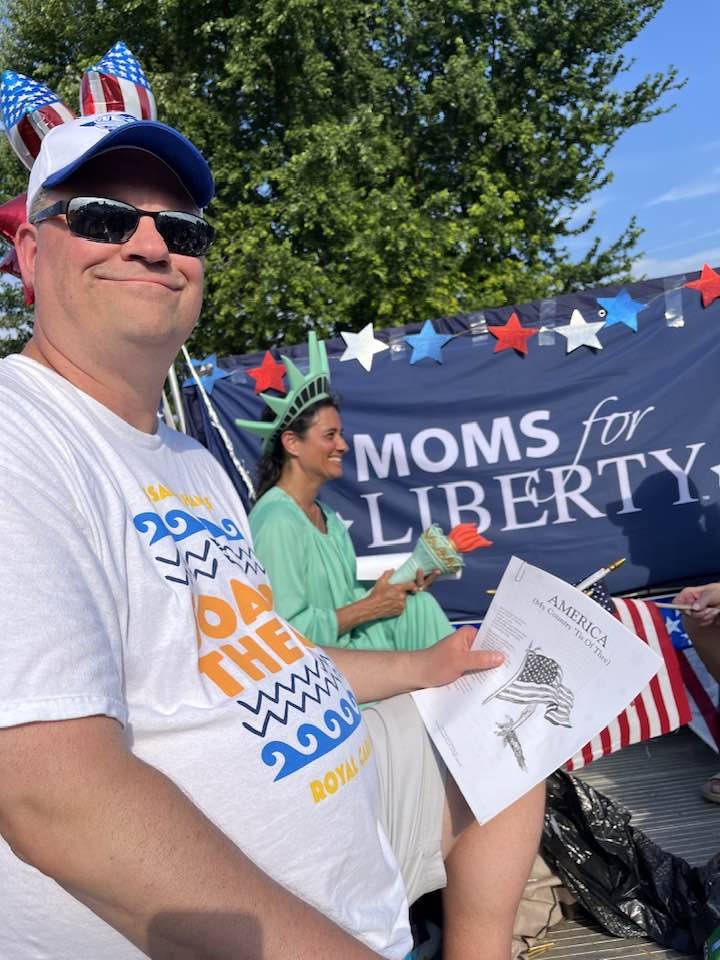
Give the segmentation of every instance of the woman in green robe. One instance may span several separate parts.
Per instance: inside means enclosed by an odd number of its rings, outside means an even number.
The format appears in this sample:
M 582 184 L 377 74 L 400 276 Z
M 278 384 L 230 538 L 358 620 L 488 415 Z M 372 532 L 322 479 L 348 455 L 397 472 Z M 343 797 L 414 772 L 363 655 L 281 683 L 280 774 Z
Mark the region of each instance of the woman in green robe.
M 426 590 L 435 578 L 436 572 L 419 573 L 417 580 L 408 584 L 391 584 L 389 570 L 370 588 L 356 580 L 356 559 L 352 543 L 343 522 L 331 508 L 316 498 L 322 484 L 342 475 L 342 459 L 349 446 L 343 438 L 338 408 L 332 399 L 323 399 L 308 408 L 282 430 L 259 463 L 258 501 L 249 515 L 256 554 L 268 572 L 277 610 L 302 633 L 318 645 L 383 650 L 411 650 L 429 646 L 454 630 L 434 598 Z

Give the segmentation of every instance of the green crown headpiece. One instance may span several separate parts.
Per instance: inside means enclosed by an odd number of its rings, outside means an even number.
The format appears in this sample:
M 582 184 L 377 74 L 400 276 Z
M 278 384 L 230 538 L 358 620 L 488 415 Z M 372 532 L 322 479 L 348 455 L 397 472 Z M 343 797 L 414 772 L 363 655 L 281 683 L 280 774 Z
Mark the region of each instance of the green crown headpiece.
M 306 409 L 319 400 L 331 398 L 329 365 L 324 341 L 318 340 L 315 332 L 311 331 L 308 336 L 308 351 L 309 367 L 307 375 L 303 375 L 290 358 L 283 356 L 281 358 L 288 374 L 288 393 L 282 397 L 261 393 L 261 397 L 267 405 L 276 415 L 274 420 L 262 421 L 235 419 L 236 425 L 261 437 L 263 453 L 268 452 L 277 436 Z

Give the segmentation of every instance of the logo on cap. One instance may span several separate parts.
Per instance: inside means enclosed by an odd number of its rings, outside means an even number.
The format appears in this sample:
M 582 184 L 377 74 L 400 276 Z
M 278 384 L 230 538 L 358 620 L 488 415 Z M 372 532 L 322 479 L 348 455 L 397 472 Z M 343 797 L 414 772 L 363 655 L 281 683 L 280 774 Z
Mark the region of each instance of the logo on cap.
M 130 123 L 137 122 L 137 118 L 131 114 L 123 113 L 107 113 L 95 116 L 80 125 L 84 127 L 100 127 L 106 129 L 121 127 Z

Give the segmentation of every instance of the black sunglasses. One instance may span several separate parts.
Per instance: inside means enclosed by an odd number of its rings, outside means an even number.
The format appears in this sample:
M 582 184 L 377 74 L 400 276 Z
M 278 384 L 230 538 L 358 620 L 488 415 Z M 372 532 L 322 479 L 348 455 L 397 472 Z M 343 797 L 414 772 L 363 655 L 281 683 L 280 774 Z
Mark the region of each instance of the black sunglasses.
M 127 242 L 136 231 L 141 216 L 148 216 L 152 218 L 170 253 L 196 257 L 202 257 L 207 253 L 214 239 L 215 229 L 201 217 L 181 211 L 148 211 L 115 199 L 95 197 L 76 197 L 69 200 L 61 200 L 33 215 L 29 222 L 36 224 L 60 215 L 65 214 L 70 232 L 77 237 L 96 242 L 117 244 Z

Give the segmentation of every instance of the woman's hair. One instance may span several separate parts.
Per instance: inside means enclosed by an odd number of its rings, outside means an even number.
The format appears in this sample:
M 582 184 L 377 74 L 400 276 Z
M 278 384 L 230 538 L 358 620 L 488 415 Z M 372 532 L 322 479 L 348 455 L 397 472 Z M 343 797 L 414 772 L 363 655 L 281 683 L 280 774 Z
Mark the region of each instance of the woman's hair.
M 318 411 L 323 408 L 330 407 L 339 410 L 339 405 L 336 397 L 326 397 L 319 400 L 307 408 L 277 434 L 270 449 L 263 453 L 257 467 L 256 484 L 256 500 L 260 499 L 266 492 L 276 485 L 281 475 L 284 465 L 288 458 L 281 440 L 282 433 L 290 430 L 303 440 Z M 273 420 L 276 414 L 266 406 L 260 418 L 266 421 Z

